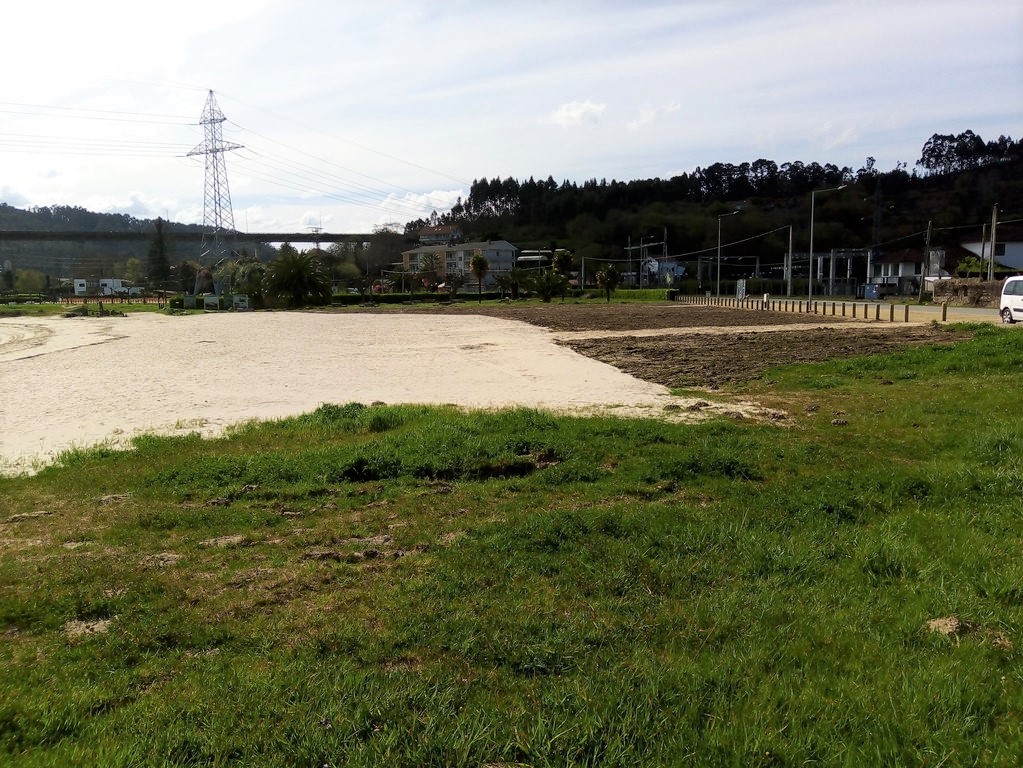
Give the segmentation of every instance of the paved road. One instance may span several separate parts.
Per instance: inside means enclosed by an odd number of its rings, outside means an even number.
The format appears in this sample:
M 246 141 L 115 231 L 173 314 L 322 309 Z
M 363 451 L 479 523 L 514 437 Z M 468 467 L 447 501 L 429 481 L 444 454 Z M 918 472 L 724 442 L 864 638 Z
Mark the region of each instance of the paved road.
M 983 322 L 1000 323 L 1001 319 L 997 310 L 993 308 L 950 307 L 947 311 L 947 322 Z M 933 320 L 940 320 L 942 311 L 940 306 L 927 305 L 921 306 L 910 305 L 910 320 L 927 322 Z M 903 311 L 901 307 L 896 305 L 896 315 Z M 886 313 L 883 305 L 882 310 L 882 317 Z

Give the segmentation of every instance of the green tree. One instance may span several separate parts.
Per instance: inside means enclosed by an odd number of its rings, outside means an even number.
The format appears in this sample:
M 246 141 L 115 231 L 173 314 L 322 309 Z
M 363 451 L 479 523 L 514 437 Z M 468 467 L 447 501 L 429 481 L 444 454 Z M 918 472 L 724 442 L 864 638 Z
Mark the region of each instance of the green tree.
M 150 288 L 168 289 L 171 275 L 170 254 L 169 244 L 164 229 L 163 219 L 158 217 L 154 223 L 154 234 L 150 242 L 146 262 L 146 277 Z
M 129 257 L 125 263 L 123 275 L 125 280 L 131 283 L 135 284 L 143 282 L 145 278 L 142 261 L 135 257 Z
M 475 253 L 470 261 L 469 267 L 471 272 L 477 281 L 478 287 L 478 303 L 482 304 L 482 289 L 483 281 L 489 270 L 489 263 L 485 256 L 480 253 Z
M 529 272 L 517 267 L 513 267 L 508 274 L 510 285 L 510 290 L 512 299 L 517 300 L 520 294 L 520 288 L 529 280 Z
M 460 273 L 453 273 L 445 276 L 446 290 L 453 299 L 465 283 L 465 276 Z
M 554 248 L 552 243 L 552 267 L 554 272 L 564 278 L 561 293 L 562 302 L 564 302 L 565 295 L 567 291 L 573 265 L 573 258 L 571 252 L 561 249 Z
M 538 294 L 543 302 L 548 303 L 551 301 L 553 296 L 559 294 L 564 295 L 568 282 L 566 277 L 552 269 L 544 269 L 531 274 L 528 283 L 530 288 Z
M 417 272 L 417 276 L 424 287 L 430 289 L 438 283 L 441 266 L 441 260 L 437 253 L 427 253 L 420 256 L 419 267 Z
M 249 296 L 251 305 L 262 306 L 264 290 L 263 285 L 267 267 L 264 263 L 250 256 L 246 256 L 241 258 L 237 264 L 237 268 L 234 274 L 234 289 L 236 293 Z
M 606 294 L 607 303 L 610 303 L 611 297 L 621 280 L 621 276 L 617 267 L 613 264 L 605 264 L 596 274 L 596 279 L 598 284 Z
M 973 272 L 976 272 L 979 278 L 983 274 L 986 268 L 986 262 L 981 260 L 979 257 L 971 255 L 967 257 L 960 259 L 956 267 L 957 274 L 964 275 L 969 278 Z
M 500 289 L 501 299 L 505 299 L 506 294 L 510 294 L 513 282 L 512 275 L 508 272 L 497 274 L 496 279 L 497 286 Z
M 216 264 L 212 270 L 213 281 L 216 288 L 215 292 L 219 294 L 226 293 L 233 293 L 235 290 L 236 277 L 238 269 L 238 263 L 230 259 L 224 259 Z
M 34 294 L 41 293 L 45 290 L 46 284 L 46 275 L 37 270 L 27 269 L 21 269 L 17 271 L 17 278 L 16 282 L 18 291 L 22 293 Z
M 371 238 L 368 251 L 364 251 L 366 273 L 368 277 L 373 278 L 379 277 L 382 269 L 388 268 L 402 260 L 402 252 L 406 245 L 405 236 L 387 227 L 376 227 Z
M 193 260 L 185 260 L 180 263 L 177 268 L 177 285 L 173 285 L 172 288 L 183 293 L 189 294 L 193 292 L 196 282 L 196 278 L 200 268 L 197 262 Z
M 291 244 L 284 243 L 280 249 L 277 258 L 267 266 L 264 281 L 266 293 L 272 297 L 283 299 L 292 307 L 300 307 L 311 301 L 315 303 L 329 302 L 331 296 L 330 281 L 318 259 L 311 253 L 299 253 Z

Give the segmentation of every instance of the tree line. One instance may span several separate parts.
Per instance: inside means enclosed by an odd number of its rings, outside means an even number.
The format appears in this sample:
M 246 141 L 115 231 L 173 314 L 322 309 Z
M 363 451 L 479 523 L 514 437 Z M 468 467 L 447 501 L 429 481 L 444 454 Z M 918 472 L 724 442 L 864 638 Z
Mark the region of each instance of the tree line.
M 405 230 L 410 237 L 427 225 L 458 224 L 467 239 L 507 239 L 522 247 L 547 247 L 552 240 L 595 262 L 622 258 L 624 247 L 643 238 L 669 241 L 669 254 L 695 252 L 716 245 L 717 216 L 743 206 L 745 215 L 728 221 L 726 243 L 793 225 L 797 249 L 806 248 L 805 233 L 811 191 L 847 185 L 847 190 L 820 198 L 814 248 L 866 248 L 891 243 L 926 228 L 929 219 L 937 227 L 962 225 L 989 217 L 993 202 L 1008 206 L 1023 204 L 1019 169 L 1023 161 L 1023 142 L 1004 136 L 988 143 L 971 130 L 958 134 L 935 134 L 927 140 L 913 169 L 903 162 L 884 172 L 870 156 L 858 169 L 827 163 L 793 161 L 779 164 L 765 158 L 737 164 L 721 162 L 671 177 L 624 181 L 592 178 L 584 182 L 492 177 L 474 179 L 467 196 L 449 210 L 407 223 Z M 787 231 L 755 240 L 742 247 L 745 255 L 777 260 L 787 246 Z
M 580 184 L 565 180 L 559 184 L 551 175 L 545 180 L 483 177 L 472 182 L 467 198 L 461 199 L 445 214 L 409 222 L 405 231 L 412 233 L 430 224 L 459 223 L 465 225 L 494 219 L 516 224 L 548 224 L 567 221 L 581 214 L 606 215 L 610 210 L 635 208 L 659 202 L 708 203 L 753 198 L 797 198 L 824 187 L 859 184 L 870 194 L 879 184 L 889 193 L 897 193 L 922 182 L 927 176 L 945 174 L 1005 163 L 1023 158 L 1023 143 L 1006 136 L 987 142 L 969 129 L 957 135 L 937 133 L 927 140 L 912 172 L 902 162 L 888 172 L 878 171 L 875 159 L 869 156 L 859 169 L 819 163 L 788 162 L 780 164 L 764 158 L 738 164 L 720 162 L 669 178 L 623 181 L 592 178 Z

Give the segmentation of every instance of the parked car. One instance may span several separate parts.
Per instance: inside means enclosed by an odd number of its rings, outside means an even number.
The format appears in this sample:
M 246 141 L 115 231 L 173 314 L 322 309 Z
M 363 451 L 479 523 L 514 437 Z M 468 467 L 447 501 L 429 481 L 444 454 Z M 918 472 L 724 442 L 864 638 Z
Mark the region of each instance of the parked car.
M 999 311 L 1003 323 L 1011 324 L 1023 319 L 1023 276 L 1008 277 L 1002 287 L 999 305 Z

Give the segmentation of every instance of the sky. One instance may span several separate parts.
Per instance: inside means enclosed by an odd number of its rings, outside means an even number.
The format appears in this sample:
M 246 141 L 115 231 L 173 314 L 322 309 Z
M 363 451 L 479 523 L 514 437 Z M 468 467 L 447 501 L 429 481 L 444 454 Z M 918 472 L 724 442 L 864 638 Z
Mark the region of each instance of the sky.
M 1023 137 L 1023 4 L 1016 0 L 803 0 L 690 2 L 686 0 L 548 0 L 423 2 L 300 0 L 180 0 L 170 6 L 115 0 L 16 2 L 4 8 L 4 42 L 0 49 L 0 201 L 18 207 L 60 205 L 203 224 L 205 155 L 188 155 L 205 143 L 200 117 L 211 89 L 224 115 L 223 141 L 242 146 L 224 154 L 237 230 L 362 232 L 447 211 L 481 176 L 567 180 L 667 178 L 718 162 L 801 161 L 861 168 L 869 155 L 883 171 L 905 162 L 911 170 L 930 135 L 972 130 L 986 140 Z

